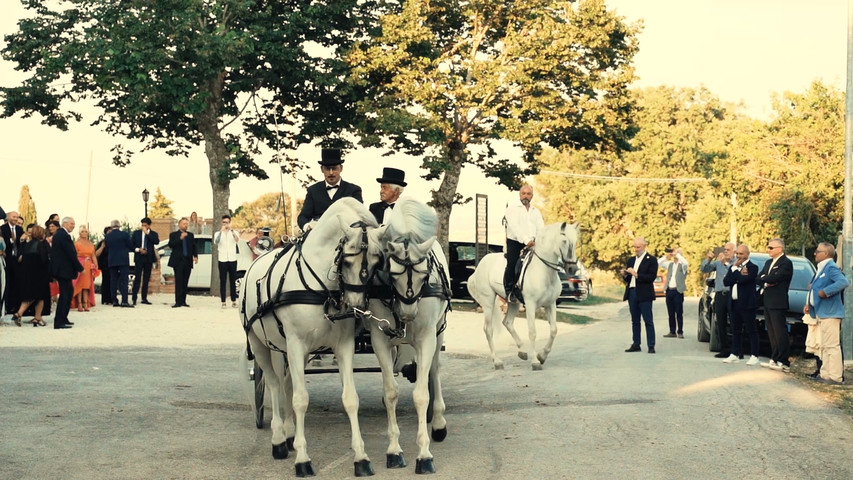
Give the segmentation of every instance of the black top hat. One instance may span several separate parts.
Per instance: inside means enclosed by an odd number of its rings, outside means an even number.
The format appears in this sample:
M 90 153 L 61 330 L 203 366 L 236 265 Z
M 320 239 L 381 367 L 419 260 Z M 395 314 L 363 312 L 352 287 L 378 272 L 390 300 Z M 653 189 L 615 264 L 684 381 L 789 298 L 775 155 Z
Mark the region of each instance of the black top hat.
M 376 178 L 377 182 L 381 183 L 394 184 L 404 187 L 408 184 L 405 181 L 405 172 L 401 170 L 387 167 L 383 169 L 383 173 L 381 178 Z
M 342 164 L 344 161 L 342 158 L 342 153 L 340 149 L 332 148 L 323 148 L 321 154 L 321 161 L 317 163 L 323 166 L 333 166 Z

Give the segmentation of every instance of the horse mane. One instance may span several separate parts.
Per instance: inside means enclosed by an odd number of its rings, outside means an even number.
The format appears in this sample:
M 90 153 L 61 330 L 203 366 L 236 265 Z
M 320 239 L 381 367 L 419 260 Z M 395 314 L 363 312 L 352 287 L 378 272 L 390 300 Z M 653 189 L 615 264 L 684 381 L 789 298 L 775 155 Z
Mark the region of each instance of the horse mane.
M 317 223 L 315 229 L 323 229 L 327 224 L 334 225 L 335 230 L 339 228 L 338 218 L 343 217 L 348 222 L 347 227 L 351 223 L 362 221 L 370 227 L 375 228 L 379 226 L 373 214 L 357 199 L 350 197 L 345 197 L 335 201 L 320 218 Z
M 415 243 L 421 243 L 437 235 L 438 218 L 432 208 L 414 198 L 404 197 L 396 202 L 388 223 L 385 238 L 389 241 L 397 241 L 405 239 Z

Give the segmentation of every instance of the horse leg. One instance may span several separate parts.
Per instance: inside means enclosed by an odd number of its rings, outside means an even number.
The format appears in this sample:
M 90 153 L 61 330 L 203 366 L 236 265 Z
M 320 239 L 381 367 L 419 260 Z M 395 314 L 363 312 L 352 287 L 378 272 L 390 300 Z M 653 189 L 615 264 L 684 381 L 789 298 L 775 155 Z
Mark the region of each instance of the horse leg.
M 399 441 L 400 432 L 396 415 L 396 411 L 399 395 L 398 385 L 394 376 L 394 363 L 391 351 L 391 344 L 387 336 L 379 330 L 377 322 L 371 321 L 371 342 L 381 369 L 383 385 L 383 398 L 388 424 L 387 428 L 388 446 L 386 450 L 386 468 L 402 468 L 407 467 Z
M 349 330 L 350 335 L 340 334 L 338 342 L 334 349 L 335 356 L 338 364 L 338 368 L 342 383 L 342 403 L 349 418 L 351 429 L 351 447 L 354 452 L 354 476 L 371 476 L 375 474 L 365 450 L 358 420 L 359 399 L 355 386 L 353 369 L 354 349 L 354 319 L 345 323 L 341 322 L 335 326 Z
M 518 357 L 523 360 L 528 360 L 528 355 L 524 350 L 523 341 L 514 327 L 514 323 L 515 317 L 520 307 L 520 303 L 508 303 L 508 308 L 503 320 L 504 325 L 511 335 L 516 344 L 518 352 Z
M 439 359 L 444 332 L 438 336 L 430 370 L 430 378 L 433 388 L 433 406 L 432 437 L 434 441 L 441 442 L 446 438 L 447 432 L 447 423 L 444 414 L 446 407 L 443 397 L 440 378 L 440 366 Z
M 535 315 L 536 309 L 532 306 L 526 310 L 526 315 L 528 326 L 529 345 L 528 346 L 528 357 L 531 362 L 532 370 L 541 370 L 542 366 L 536 354 L 535 349 L 536 332 Z
M 495 352 L 494 339 L 494 328 L 500 318 L 498 314 L 499 310 L 497 303 L 499 302 L 497 295 L 492 300 L 492 302 L 484 302 L 483 307 L 485 320 L 484 323 L 484 330 L 489 348 L 491 359 L 496 370 L 505 368 L 502 360 L 498 358 Z
M 270 410 L 272 414 L 271 424 L 272 438 L 272 454 L 275 459 L 284 459 L 288 457 L 288 450 L 286 446 L 286 434 L 281 414 L 281 402 L 288 403 L 287 398 L 283 396 L 281 386 L 284 375 L 283 367 L 283 362 L 273 362 L 274 355 L 268 348 L 261 348 L 260 342 L 252 342 L 252 349 L 259 366 L 265 371 L 264 380 L 269 388 L 271 402 L 271 406 Z
M 417 412 L 418 424 L 417 443 L 419 450 L 416 460 L 416 474 L 435 473 L 435 468 L 432 455 L 429 449 L 430 439 L 427 433 L 426 411 L 429 403 L 429 394 L 428 387 L 430 370 L 436 347 L 436 330 L 434 326 L 431 328 L 419 330 L 412 342 L 416 350 L 417 366 L 417 378 L 413 394 L 413 399 Z
M 539 360 L 540 364 L 544 364 L 552 348 L 557 333 L 556 314 L 556 303 L 545 307 L 545 315 L 549 323 L 550 336 L 546 344 L 541 353 L 537 355 L 537 359 Z
M 294 412 L 292 404 L 293 387 L 292 386 L 292 378 L 285 363 L 285 354 L 281 353 L 276 353 L 272 355 L 274 362 L 278 361 L 281 367 L 274 365 L 274 371 L 280 368 L 283 373 L 284 379 L 281 383 L 281 389 L 283 412 L 283 424 L 287 447 L 288 451 L 294 451 L 293 445 L 295 428 L 294 421 Z
M 311 476 L 315 474 L 310 458 L 307 453 L 307 444 L 305 436 L 305 415 L 309 402 L 309 395 L 307 391 L 305 379 L 305 369 L 307 354 L 304 344 L 294 336 L 288 336 L 287 341 L 288 360 L 293 392 L 292 397 L 292 406 L 295 418 L 295 428 L 293 446 L 296 452 L 295 471 L 297 477 Z

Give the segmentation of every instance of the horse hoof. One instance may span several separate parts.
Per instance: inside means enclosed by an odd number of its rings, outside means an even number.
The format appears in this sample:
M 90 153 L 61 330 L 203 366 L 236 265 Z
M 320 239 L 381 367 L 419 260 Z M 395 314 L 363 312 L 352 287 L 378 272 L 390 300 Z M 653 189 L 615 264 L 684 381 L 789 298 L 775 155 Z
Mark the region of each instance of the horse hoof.
M 540 354 L 537 354 L 537 358 L 540 363 L 540 364 L 544 364 L 546 360 L 546 357 Z
M 532 364 L 532 369 L 535 371 L 541 371 L 543 368 L 541 364 L 539 363 L 534 363 L 536 364 Z
M 518 352 L 518 357 L 522 360 L 527 360 L 528 358 L 528 356 L 526 352 Z
M 365 459 L 354 463 L 354 474 L 356 477 L 373 476 L 374 472 L 371 463 L 369 459 Z
M 503 370 L 504 368 L 504 364 L 501 362 L 497 363 L 495 363 L 494 366 L 495 370 Z
M 415 473 L 418 474 L 431 474 L 436 472 L 433 460 L 432 458 L 426 458 L 422 459 L 417 459 Z
M 289 453 L 288 452 L 286 442 L 278 445 L 272 445 L 272 456 L 276 459 L 284 459 L 288 458 Z
M 289 451 L 295 451 L 294 442 L 294 437 L 290 437 L 286 439 L 286 442 L 285 442 Z
M 445 439 L 447 435 L 447 431 L 446 426 L 445 428 L 439 429 L 432 429 L 432 439 L 437 442 L 441 442 Z
M 308 462 L 298 463 L 295 464 L 295 473 L 297 477 L 315 476 L 315 474 L 312 463 L 309 460 Z
M 386 468 L 406 468 L 407 464 L 402 453 L 397 454 L 386 454 Z

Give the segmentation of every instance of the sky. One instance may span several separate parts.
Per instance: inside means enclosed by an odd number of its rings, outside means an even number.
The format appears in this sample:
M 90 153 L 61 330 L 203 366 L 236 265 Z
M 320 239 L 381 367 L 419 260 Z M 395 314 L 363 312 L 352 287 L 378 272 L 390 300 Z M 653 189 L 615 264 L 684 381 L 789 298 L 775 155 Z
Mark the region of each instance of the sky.
M 638 87 L 665 85 L 681 87 L 705 87 L 725 101 L 742 102 L 747 113 L 759 118 L 769 118 L 772 92 L 804 92 L 815 79 L 841 89 L 845 88 L 846 65 L 847 1 L 835 0 L 608 0 L 606 4 L 630 22 L 643 21 L 639 52 L 635 58 Z M 114 218 L 128 219 L 133 226 L 144 215 L 143 188 L 153 192 L 160 187 L 178 216 L 188 216 L 193 211 L 206 218 L 212 216 L 212 201 L 207 162 L 202 146 L 193 150 L 188 157 L 170 157 L 163 152 L 148 152 L 138 155 L 129 166 L 122 168 L 112 165 L 110 148 L 122 141 L 87 125 L 97 112 L 84 110 L 90 121 L 73 124 L 67 133 L 41 125 L 39 118 L 0 118 L 0 203 L 6 211 L 17 209 L 21 186 L 28 185 L 42 223 L 50 213 L 69 215 L 98 232 Z M 360 149 L 347 154 L 342 178 L 362 186 L 366 203 L 377 201 L 382 167 L 396 167 L 407 171 L 405 194 L 426 200 L 439 182 L 420 179 L 419 162 L 400 155 L 382 157 L 379 150 Z M 462 170 L 458 193 L 472 197 L 478 193 L 488 195 L 489 243 L 504 243 L 500 220 L 507 202 L 517 198 L 517 194 L 497 185 L 472 166 Z M 243 177 L 232 182 L 230 209 L 270 192 L 283 191 L 301 198 L 305 194 L 281 176 L 277 167 L 260 160 L 271 178 L 264 181 Z M 473 203 L 454 207 L 450 225 L 450 240 L 474 241 L 475 212 Z M 5 35 L 16 30 L 16 22 L 26 13 L 17 0 L 4 0 L 0 6 L 0 34 Z M 318 148 L 308 146 L 287 154 L 310 163 L 312 176 L 320 180 Z M 25 78 L 10 62 L 0 61 L 0 85 L 11 86 Z M 534 204 L 545 200 L 534 196 Z

